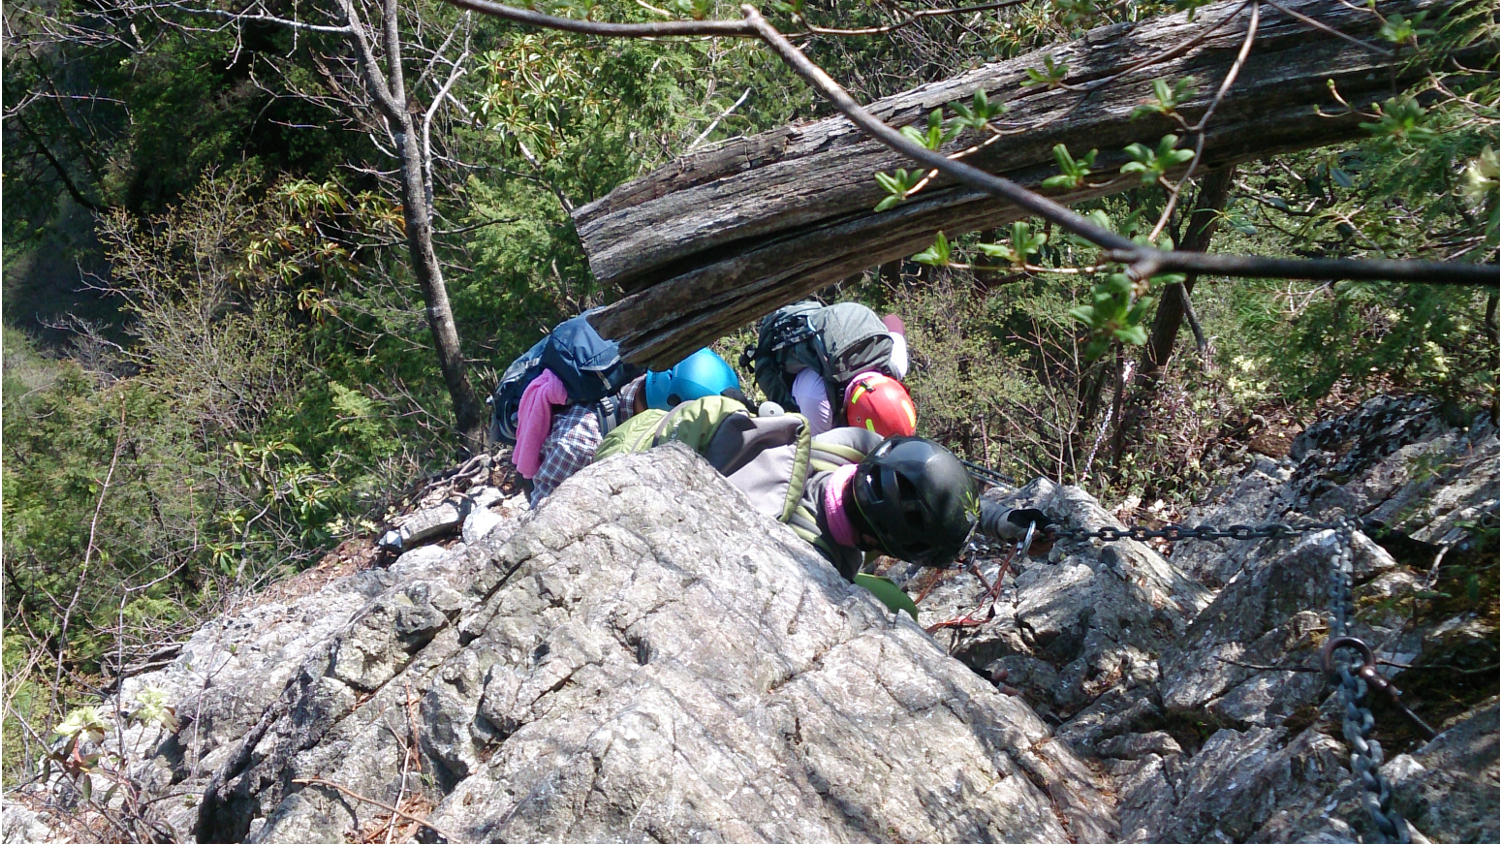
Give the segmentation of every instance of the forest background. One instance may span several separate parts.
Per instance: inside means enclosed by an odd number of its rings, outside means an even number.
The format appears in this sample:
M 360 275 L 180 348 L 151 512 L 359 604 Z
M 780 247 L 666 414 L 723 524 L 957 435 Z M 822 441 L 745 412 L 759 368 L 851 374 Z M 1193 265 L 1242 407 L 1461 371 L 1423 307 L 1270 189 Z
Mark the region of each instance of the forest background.
M 62 1 L 6 3 L 4 73 L 4 764 L 8 784 L 32 767 L 22 750 L 78 701 L 108 689 L 123 669 L 264 584 L 311 565 L 343 541 L 365 541 L 409 489 L 465 454 L 407 239 L 398 145 L 337 21 L 353 3 L 208 5 Z M 1079 318 L 1101 278 L 1047 271 L 1090 264 L 1094 249 L 1036 222 L 943 241 L 912 259 L 872 268 L 822 292 L 900 314 L 908 326 L 920 431 L 1003 473 L 1078 483 L 1133 518 L 1166 520 L 1256 451 L 1278 457 L 1303 425 L 1378 392 L 1418 392 L 1439 398 L 1454 418 L 1500 412 L 1497 292 L 1474 287 L 1197 279 L 1184 340 L 1172 359 L 1145 351 L 1162 285 L 1106 336 Z M 428 0 L 362 12 L 399 33 L 409 112 L 422 119 L 433 239 L 470 389 L 485 394 L 504 365 L 560 319 L 619 295 L 593 283 L 569 213 L 631 178 L 705 144 L 831 113 L 777 58 L 750 40 L 625 41 L 521 29 Z M 1187 186 L 1167 229 L 1179 240 L 1213 221 L 1212 249 L 1288 257 L 1388 257 L 1494 263 L 1500 214 L 1493 4 L 1459 2 L 1441 20 L 1388 20 L 1381 38 L 1433 68 L 1413 87 L 1391 91 L 1359 142 L 1253 162 Z M 1089 28 L 1202 6 L 1193 0 L 1035 0 L 925 18 L 870 36 L 804 34 L 798 45 L 864 102 L 1076 37 Z M 885 26 L 935 4 L 837 1 L 772 5 L 764 11 L 785 31 Z M 546 11 L 601 20 L 739 17 L 728 3 L 557 0 Z M 1150 228 L 1169 198 L 1160 181 L 1076 207 L 1128 236 Z M 1163 109 L 1199 80 L 1161 80 L 1141 107 Z M 1455 68 L 1441 53 L 1488 43 L 1489 66 Z M 717 344 L 729 360 L 752 339 L 749 328 Z

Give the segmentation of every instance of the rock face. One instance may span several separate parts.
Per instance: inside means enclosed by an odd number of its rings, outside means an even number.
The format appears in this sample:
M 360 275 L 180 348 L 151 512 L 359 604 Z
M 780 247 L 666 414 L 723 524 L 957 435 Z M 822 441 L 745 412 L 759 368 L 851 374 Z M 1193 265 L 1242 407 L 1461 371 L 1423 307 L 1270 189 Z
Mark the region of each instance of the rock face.
M 1060 542 L 1044 560 L 1023 561 L 982 625 L 938 629 L 934 634 L 955 657 L 1021 694 L 1072 748 L 1109 777 L 1116 794 L 1120 842 L 1350 842 L 1373 827 L 1350 780 L 1337 703 L 1316 665 L 1332 612 L 1332 530 L 1279 539 L 1180 541 L 1167 559 L 1143 543 Z M 1476 738 L 1500 715 L 1500 603 L 1493 574 L 1477 585 L 1476 599 L 1423 600 L 1419 595 L 1449 594 L 1484 566 L 1495 567 L 1496 517 L 1500 512 L 1500 446 L 1494 426 L 1482 420 L 1466 430 L 1443 421 L 1436 406 L 1423 400 L 1382 398 L 1348 416 L 1310 426 L 1280 463 L 1260 457 L 1223 485 L 1187 523 L 1221 525 L 1322 521 L 1343 514 L 1380 520 L 1396 531 L 1375 541 L 1357 531 L 1353 551 L 1356 609 L 1349 632 L 1371 644 L 1381 659 L 1423 670 L 1381 669 L 1408 693 L 1405 702 L 1436 727 L 1454 727 L 1425 746 L 1393 705 L 1372 700 L 1398 808 L 1432 842 L 1500 841 L 1500 761 L 1493 741 Z M 1067 527 L 1121 526 L 1083 493 L 1039 480 L 1018 491 L 989 494 L 1020 506 L 1039 507 Z M 982 587 L 969 575 L 949 574 L 922 604 L 924 624 L 963 618 L 982 602 Z M 1490 550 L 1482 553 L 1466 532 L 1490 536 Z M 980 566 L 991 581 L 1000 567 L 992 560 Z
M 991 612 L 973 575 L 910 573 L 924 624 L 969 619 L 930 633 L 851 586 L 786 528 L 757 515 L 707 465 L 682 448 L 606 460 L 571 479 L 533 513 L 518 498 L 471 492 L 459 542 L 410 548 L 390 565 L 341 578 L 306 596 L 268 600 L 203 627 L 168 669 L 125 680 L 105 750 L 126 751 L 128 777 L 152 798 L 151 821 L 168 841 L 341 842 L 352 840 L 497 841 L 736 841 L 1317 842 L 1351 842 L 1371 827 L 1349 774 L 1337 703 L 1315 665 L 1330 617 L 1332 531 L 1251 542 L 1182 540 L 1173 548 L 1070 540 L 1011 567 Z M 1500 500 L 1500 445 L 1491 426 L 1453 427 L 1424 402 L 1387 399 L 1305 432 L 1282 462 L 1260 459 L 1223 485 L 1192 521 L 1216 524 L 1319 521 L 1339 513 L 1377 517 L 1400 533 L 1354 538 L 1355 610 L 1350 631 L 1373 645 L 1407 698 L 1443 734 L 1424 744 L 1389 703 L 1373 702 L 1397 809 L 1431 842 L 1500 842 L 1500 678 L 1493 555 L 1475 540 Z M 69 840 L 66 823 L 42 808 L 94 806 L 63 776 L 6 804 L 2 841 Z M 1083 491 L 1039 481 L 1004 496 L 1042 509 L 1067 527 L 1119 524 Z M 175 707 L 176 730 L 125 717 L 158 692 Z M 999 561 L 978 561 L 992 583 Z M 1479 575 L 1479 601 L 1464 590 Z

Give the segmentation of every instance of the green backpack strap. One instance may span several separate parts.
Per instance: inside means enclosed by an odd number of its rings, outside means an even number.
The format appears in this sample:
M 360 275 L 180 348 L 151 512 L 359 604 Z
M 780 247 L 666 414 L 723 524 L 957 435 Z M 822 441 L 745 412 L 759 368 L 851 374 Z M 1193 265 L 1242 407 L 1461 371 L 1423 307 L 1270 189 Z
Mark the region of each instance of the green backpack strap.
M 663 410 L 648 409 L 619 424 L 604 436 L 595 453 L 596 461 L 619 454 L 633 453 L 646 450 L 653 445 L 652 438 L 661 420 L 668 414 Z
M 833 470 L 846 465 L 860 462 L 884 440 L 881 436 L 867 429 L 848 427 L 839 427 L 814 437 L 812 443 L 811 464 L 813 473 Z
M 918 610 L 915 602 L 909 595 L 888 578 L 872 574 L 860 573 L 855 576 L 854 583 L 868 590 L 894 613 L 904 611 L 908 613 L 914 621 L 918 619 Z

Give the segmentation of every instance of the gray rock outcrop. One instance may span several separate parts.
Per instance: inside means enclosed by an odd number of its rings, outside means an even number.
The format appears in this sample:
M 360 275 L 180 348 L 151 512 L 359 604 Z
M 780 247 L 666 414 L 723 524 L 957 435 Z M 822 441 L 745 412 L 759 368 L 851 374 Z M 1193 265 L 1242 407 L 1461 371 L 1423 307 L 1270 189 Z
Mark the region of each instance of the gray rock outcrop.
M 1334 532 L 1325 530 L 1276 540 L 1181 540 L 1166 560 L 1143 543 L 1060 542 L 1044 560 L 1025 560 L 983 625 L 934 631 L 952 654 L 1026 698 L 1076 751 L 1107 774 L 1117 794 L 1121 842 L 1349 842 L 1372 829 L 1350 778 L 1337 701 L 1317 667 L 1332 608 Z M 1417 835 L 1438 842 L 1500 841 L 1500 760 L 1479 726 L 1500 717 L 1500 605 L 1492 582 L 1466 599 L 1452 595 L 1477 567 L 1492 566 L 1500 498 L 1500 446 L 1494 426 L 1481 418 L 1469 428 L 1444 422 L 1434 402 L 1383 397 L 1340 419 L 1315 424 L 1294 443 L 1289 460 L 1256 459 L 1193 514 L 1189 524 L 1307 523 L 1345 514 L 1384 522 L 1393 532 L 1380 537 L 1402 560 L 1361 532 L 1354 533 L 1354 614 L 1349 632 L 1371 644 L 1418 714 L 1451 731 L 1424 745 L 1393 705 L 1373 699 L 1398 809 L 1411 819 Z M 1068 527 L 1121 525 L 1077 492 L 1038 481 L 998 497 L 1021 506 L 1037 506 Z M 924 623 L 964 617 L 982 598 L 974 577 L 950 575 L 923 604 Z M 1471 535 L 1491 536 L 1487 559 Z M 998 566 L 990 561 L 981 570 L 992 581 Z
M 1337 705 L 1315 664 L 1328 632 L 1332 531 L 1248 542 L 1184 540 L 1175 544 L 1061 540 L 1046 554 L 1013 563 L 992 605 L 971 573 L 894 572 L 921 601 L 922 627 L 845 582 L 788 529 L 755 514 L 701 459 L 671 447 L 605 461 L 576 475 L 533 513 L 519 497 L 472 490 L 450 545 L 410 547 L 387 567 L 362 571 L 305 594 L 279 593 L 204 626 L 166 669 L 124 680 L 106 749 L 122 752 L 132 781 L 151 797 L 152 821 L 182 842 L 342 842 L 350 840 L 497 841 L 963 841 L 1348 844 L 1371 827 L 1349 773 Z M 1257 457 L 1192 514 L 1191 524 L 1305 523 L 1344 514 L 1380 519 L 1396 532 L 1354 535 L 1355 634 L 1372 644 L 1416 712 L 1443 732 L 1425 743 L 1389 703 L 1373 702 L 1396 806 L 1430 842 L 1500 842 L 1500 675 L 1500 626 L 1484 539 L 1500 498 L 1500 443 L 1488 423 L 1457 427 L 1422 400 L 1380 399 L 1345 418 L 1311 425 L 1281 462 Z M 60 777 L 6 806 L 2 841 L 68 839 L 48 807 L 82 805 L 71 779 Z M 1082 490 L 1038 481 L 1002 497 L 1042 509 L 1064 526 L 1094 529 L 1119 523 Z M 151 694 L 171 702 L 177 729 L 125 717 Z M 1000 563 L 984 558 L 978 569 L 993 584 Z

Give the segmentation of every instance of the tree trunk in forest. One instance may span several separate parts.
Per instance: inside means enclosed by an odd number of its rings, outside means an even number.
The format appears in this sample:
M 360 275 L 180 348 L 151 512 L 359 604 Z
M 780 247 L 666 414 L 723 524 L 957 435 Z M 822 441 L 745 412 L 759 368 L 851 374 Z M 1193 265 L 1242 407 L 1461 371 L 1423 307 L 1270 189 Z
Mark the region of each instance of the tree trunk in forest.
M 484 449 L 486 432 L 482 401 L 467 378 L 467 369 L 440 265 L 432 242 L 431 190 L 421 135 L 416 125 L 405 88 L 396 0 L 381 0 L 383 25 L 377 37 L 374 26 L 367 26 L 350 0 L 340 0 L 357 58 L 373 100 L 388 123 L 394 137 L 401 166 L 399 172 L 406 238 L 411 267 L 420 287 L 441 372 L 452 401 L 461 450 L 472 453 Z M 374 53 L 377 39 L 385 49 L 387 70 L 383 72 Z
M 1115 423 L 1115 457 L 1112 461 L 1112 477 L 1118 480 L 1127 450 L 1139 441 L 1140 429 L 1146 422 L 1166 368 L 1185 318 L 1193 322 L 1193 332 L 1199 341 L 1200 351 L 1204 351 L 1202 331 L 1193 315 L 1193 289 L 1199 279 L 1192 275 L 1164 289 L 1140 363 L 1140 387 L 1131 394 L 1130 401 Z M 1235 181 L 1235 168 L 1228 166 L 1205 176 L 1197 200 L 1188 216 L 1187 231 L 1178 247 L 1189 252 L 1207 252 L 1220 223 L 1220 217 L 1229 201 L 1229 189 Z
M 1492 379 L 1491 416 L 1492 424 L 1500 424 L 1500 291 L 1492 290 L 1488 295 L 1484 325 L 1487 338 L 1490 343 L 1491 375 Z
M 1192 313 L 1191 294 L 1198 277 L 1189 274 L 1182 283 L 1167 284 L 1154 317 L 1151 332 L 1144 350 L 1139 375 L 1140 385 L 1132 394 L 1116 421 L 1112 465 L 1112 479 L 1117 479 L 1122 468 L 1125 451 L 1138 441 L 1139 432 L 1149 413 L 1184 319 L 1190 319 L 1202 352 L 1205 341 Z M 1187 251 L 1207 251 L 1227 203 L 1236 168 L 1231 166 L 1209 174 L 1203 179 L 1194 206 L 1187 219 L 1185 231 L 1178 248 Z
M 405 229 L 412 270 L 421 288 L 428 322 L 443 377 L 453 405 L 457 432 L 464 452 L 475 453 L 484 449 L 486 430 L 482 401 L 467 378 L 467 369 L 440 265 L 433 246 L 431 215 L 419 139 L 408 115 L 401 131 L 401 175 L 402 197 L 405 208 Z
M 594 324 L 638 364 L 666 364 L 778 307 L 858 270 L 915 253 L 930 244 L 937 230 L 952 234 L 1001 225 L 1027 216 L 1011 205 L 941 179 L 886 213 L 871 211 L 884 195 L 872 175 L 912 165 L 839 117 L 732 140 L 692 153 L 575 211 L 574 220 L 598 281 L 620 285 L 628 296 L 601 311 Z M 1130 121 L 1134 107 L 1149 102 L 1152 79 L 1199 78 L 1199 92 L 1177 109 L 1191 122 L 1205 113 L 1245 39 L 1244 4 L 1227 0 L 1184 14 L 1096 29 L 1080 40 L 995 64 L 874 103 L 869 110 L 893 126 L 924 124 L 930 110 L 969 100 L 979 90 L 1010 105 L 1004 124 L 1024 126 L 964 160 L 1034 189 L 1056 170 L 1052 148 L 1062 143 L 1078 154 L 1097 147 L 1096 174 L 1083 188 L 1054 197 L 1066 204 L 1139 187 L 1139 178 L 1118 176 L 1129 142 L 1151 142 L 1180 128 L 1161 115 Z M 1358 137 L 1362 118 L 1337 103 L 1328 85 L 1356 109 L 1387 97 L 1420 70 L 1399 56 L 1317 30 L 1275 7 L 1264 6 L 1253 49 L 1208 127 L 1200 170 Z M 1380 20 L 1361 7 L 1334 0 L 1291 0 L 1279 5 L 1355 37 L 1379 42 Z M 1069 66 L 1065 87 L 1021 84 L 1046 56 Z M 1408 16 L 1441 5 L 1434 0 L 1387 0 L 1380 12 Z M 975 143 L 968 132 L 945 148 L 955 150 Z

